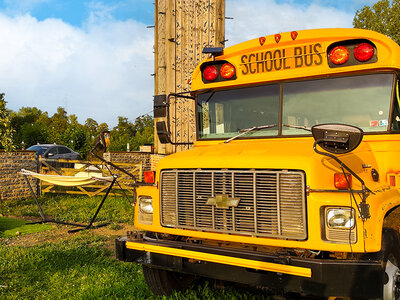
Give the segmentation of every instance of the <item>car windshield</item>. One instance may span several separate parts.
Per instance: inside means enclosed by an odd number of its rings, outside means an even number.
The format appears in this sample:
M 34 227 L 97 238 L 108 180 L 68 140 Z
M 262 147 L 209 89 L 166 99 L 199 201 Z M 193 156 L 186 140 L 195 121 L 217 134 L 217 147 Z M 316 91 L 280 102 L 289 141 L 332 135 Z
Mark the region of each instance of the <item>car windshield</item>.
M 252 87 L 230 90 L 209 92 L 198 95 L 198 112 L 199 138 L 228 138 L 236 135 L 243 129 L 270 124 L 280 124 L 278 126 L 250 132 L 243 137 L 298 135 L 310 134 L 307 130 L 313 125 L 325 123 L 342 123 L 357 126 L 367 132 L 387 131 L 389 127 L 388 121 L 394 74 L 373 74 L 368 75 L 323 79 Z
M 37 155 L 41 155 L 48 149 L 50 148 L 46 146 L 42 146 L 36 145 L 34 146 L 32 146 L 26 149 L 29 150 L 36 151 Z

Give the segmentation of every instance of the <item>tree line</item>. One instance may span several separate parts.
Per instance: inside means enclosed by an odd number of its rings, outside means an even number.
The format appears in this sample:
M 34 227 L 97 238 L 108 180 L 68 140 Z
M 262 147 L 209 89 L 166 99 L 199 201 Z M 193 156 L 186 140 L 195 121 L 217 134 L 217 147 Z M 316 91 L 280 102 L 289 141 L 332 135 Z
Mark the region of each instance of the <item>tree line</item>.
M 99 123 L 95 120 L 91 118 L 86 119 L 84 124 L 79 123 L 75 114 L 68 115 L 67 111 L 60 106 L 52 116 L 35 107 L 22 107 L 16 112 L 7 109 L 4 94 L 0 94 L 0 147 L 9 150 L 25 149 L 32 145 L 38 144 L 50 144 L 54 143 L 67 146 L 80 153 L 82 157 L 86 157 L 87 153 L 92 149 L 96 137 L 103 131 L 111 131 L 111 136 L 110 151 L 126 151 L 128 147 L 132 151 L 139 150 L 139 145 L 153 145 L 153 117 L 146 115 L 137 117 L 133 123 L 126 117 L 118 117 L 118 124 L 110 130 L 108 124 L 104 123 Z

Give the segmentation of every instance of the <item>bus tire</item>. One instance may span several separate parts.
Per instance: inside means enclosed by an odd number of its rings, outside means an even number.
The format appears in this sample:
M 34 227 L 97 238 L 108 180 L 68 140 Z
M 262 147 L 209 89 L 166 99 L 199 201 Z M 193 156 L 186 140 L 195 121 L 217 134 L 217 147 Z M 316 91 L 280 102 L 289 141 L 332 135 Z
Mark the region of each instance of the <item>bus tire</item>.
M 196 278 L 195 276 L 169 271 L 150 267 L 143 265 L 142 267 L 145 280 L 149 288 L 153 294 L 161 296 L 167 296 L 171 295 L 175 291 L 179 291 L 187 289 L 189 286 L 195 282 Z
M 398 232 L 390 228 L 384 228 L 382 235 L 382 250 L 381 250 L 383 257 L 382 259 L 385 266 L 385 277 L 383 289 L 383 300 L 391 300 L 400 299 L 400 240 Z

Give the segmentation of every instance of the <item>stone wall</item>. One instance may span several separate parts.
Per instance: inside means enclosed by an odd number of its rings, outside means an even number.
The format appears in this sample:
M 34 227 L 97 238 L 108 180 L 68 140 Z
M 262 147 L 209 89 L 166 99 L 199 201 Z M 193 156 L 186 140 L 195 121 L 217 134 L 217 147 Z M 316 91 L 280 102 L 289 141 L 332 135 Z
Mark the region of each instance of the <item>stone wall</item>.
M 155 170 L 157 165 L 158 161 L 166 155 L 155 154 L 147 152 L 142 152 L 134 151 L 132 152 L 110 152 L 104 153 L 104 159 L 114 163 L 140 164 L 142 165 L 142 171 Z
M 111 152 L 104 153 L 104 159 L 105 159 L 111 162 L 120 163 L 138 164 L 142 164 L 143 171 L 144 170 L 150 170 L 150 159 L 151 153 L 145 152 L 131 151 L 133 152 L 124 152 L 115 151 Z
M 23 176 L 17 173 L 22 169 L 25 169 L 36 172 L 37 168 L 37 163 L 34 151 L 24 151 L 24 150 L 12 152 L 6 152 L 0 149 L 0 200 L 17 200 L 32 196 L 28 186 Z M 29 177 L 29 179 L 34 190 L 37 193 L 38 185 L 38 181 Z

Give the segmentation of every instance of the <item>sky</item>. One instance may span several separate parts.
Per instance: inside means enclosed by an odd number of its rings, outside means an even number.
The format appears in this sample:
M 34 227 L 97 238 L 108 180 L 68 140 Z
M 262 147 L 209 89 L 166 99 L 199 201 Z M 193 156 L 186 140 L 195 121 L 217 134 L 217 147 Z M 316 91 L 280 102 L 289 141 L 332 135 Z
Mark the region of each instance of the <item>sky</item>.
M 55 113 L 58 107 L 62 107 L 70 114 L 75 114 L 82 124 L 88 117 L 100 123 L 106 122 L 112 128 L 117 124 L 119 115 L 133 121 L 139 116 L 152 112 L 154 89 L 154 58 L 153 54 L 154 30 L 146 27 L 154 24 L 154 0 L 0 0 L 0 93 L 4 93 L 8 108 L 16 112 L 22 107 L 35 107 L 48 112 L 50 116 Z M 275 33 L 296 30 L 318 28 L 350 28 L 356 10 L 378 1 L 369 0 L 226 0 L 226 16 L 232 18 L 226 20 L 226 32 L 227 46 L 250 39 Z

